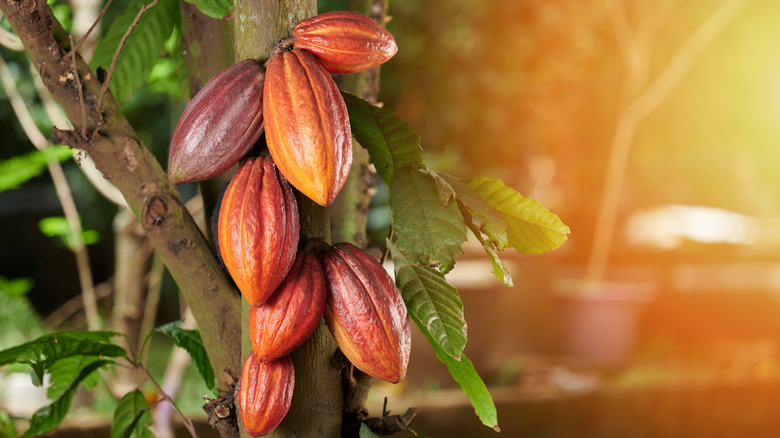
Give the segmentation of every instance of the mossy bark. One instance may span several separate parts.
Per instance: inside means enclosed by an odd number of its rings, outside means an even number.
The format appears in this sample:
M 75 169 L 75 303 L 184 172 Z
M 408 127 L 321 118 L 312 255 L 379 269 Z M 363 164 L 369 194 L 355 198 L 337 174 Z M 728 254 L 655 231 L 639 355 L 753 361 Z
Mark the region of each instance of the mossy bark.
M 295 368 L 295 387 L 291 408 L 281 425 L 269 436 L 278 437 L 339 437 L 343 406 L 343 397 L 340 378 L 341 366 L 332 361 L 337 348 L 325 324 L 321 322 L 311 338 L 291 354 Z M 316 0 L 237 0 L 235 4 L 235 41 L 236 61 L 251 58 L 266 62 L 275 43 L 289 36 L 295 23 L 316 14 Z M 319 237 L 330 243 L 329 209 L 321 207 L 299 193 L 296 193 L 301 221 L 301 236 L 302 242 L 309 237 Z M 242 343 L 244 356 L 252 352 L 245 323 Z M 243 303 L 243 321 L 248 321 L 248 304 Z

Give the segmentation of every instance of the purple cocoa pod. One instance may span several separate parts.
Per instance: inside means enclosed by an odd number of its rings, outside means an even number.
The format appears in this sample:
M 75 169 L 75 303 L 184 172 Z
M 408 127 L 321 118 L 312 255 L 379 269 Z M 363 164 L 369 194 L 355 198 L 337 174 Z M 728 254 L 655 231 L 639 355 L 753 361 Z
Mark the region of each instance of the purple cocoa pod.
M 210 79 L 189 103 L 178 122 L 173 134 L 169 151 L 168 170 L 170 181 L 176 184 L 205 180 L 219 175 L 236 163 L 248 152 L 263 132 L 262 96 L 265 71 L 258 61 L 251 59 L 240 62 L 220 72 Z

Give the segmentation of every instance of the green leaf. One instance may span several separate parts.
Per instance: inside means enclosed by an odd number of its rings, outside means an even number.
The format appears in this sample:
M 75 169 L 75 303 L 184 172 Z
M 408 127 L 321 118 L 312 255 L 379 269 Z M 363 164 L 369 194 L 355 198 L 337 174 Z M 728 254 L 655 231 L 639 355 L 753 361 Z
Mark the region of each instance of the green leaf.
M 31 437 L 38 436 L 54 429 L 60 424 L 69 410 L 73 395 L 81 381 L 102 366 L 113 363 L 112 361 L 106 360 L 99 360 L 90 364 L 82 370 L 56 400 L 51 404 L 36 411 L 30 421 L 30 428 L 24 433 L 23 437 Z
M 99 233 L 95 230 L 82 230 L 80 234 L 72 232 L 66 218 L 59 216 L 43 218 L 39 222 L 39 230 L 49 237 L 59 237 L 68 248 L 73 251 L 78 244 L 82 243 L 86 245 L 97 243 L 99 240 Z
M 372 431 L 366 424 L 361 422 L 361 424 L 359 432 L 359 438 L 381 438 L 381 437 Z
M 71 383 L 82 371 L 93 363 L 102 360 L 99 356 L 78 355 L 63 358 L 53 363 L 48 369 L 50 376 L 51 385 L 47 390 L 47 398 L 52 400 L 56 399 L 60 396 L 67 390 Z M 84 378 L 84 385 L 89 389 L 94 388 L 98 381 L 98 373 L 94 372 Z
M 437 180 L 444 180 L 451 190 L 453 190 L 458 201 L 462 205 L 474 216 L 478 218 L 481 222 L 479 227 L 499 249 L 503 249 L 510 243 L 507 234 L 507 226 L 502 214 L 494 208 L 472 188 L 459 178 L 445 173 L 438 173 L 428 170 Z
M 441 200 L 434 179 L 429 175 L 421 172 L 416 168 L 407 166 L 396 169 L 395 176 L 390 185 L 390 203 L 393 214 L 393 229 L 397 236 L 396 245 L 413 265 L 438 265 L 442 273 L 447 273 L 454 265 L 453 255 L 463 252 L 459 248 L 466 239 L 466 227 L 455 202 L 445 205 Z
M 111 338 L 120 334 L 104 331 L 87 331 L 85 332 L 64 332 L 46 335 L 35 340 L 0 352 L 0 366 L 12 363 L 29 364 L 33 369 L 33 381 L 37 386 L 41 385 L 44 372 L 57 361 L 63 358 L 80 355 L 107 357 L 127 357 L 124 349 L 110 342 Z
M 372 105 L 366 101 L 348 93 L 342 92 L 348 109 L 352 133 L 360 144 L 367 149 L 380 177 L 390 186 L 395 169 L 403 166 L 418 167 L 424 167 L 421 153 L 420 138 L 405 121 L 401 119 L 392 111 Z
M 10 280 L 0 275 L 0 294 L 5 294 L 11 297 L 24 297 L 32 289 L 33 285 L 32 279 L 24 278 L 12 279 Z
M 0 275 L 0 349 L 7 348 L 29 341 L 47 332 L 40 316 L 34 308 L 26 295 L 33 285 L 32 280 L 24 278 L 20 279 L 8 280 Z
M 461 387 L 467 395 L 477 415 L 484 425 L 492 428 L 497 431 L 500 431 L 497 420 L 497 413 L 494 402 L 483 381 L 478 374 L 475 369 L 472 362 L 463 354 L 459 360 L 454 359 L 444 352 L 419 320 L 412 315 L 411 318 L 414 321 L 433 347 L 438 359 L 445 364 L 453 378 Z
M 212 18 L 221 19 L 229 14 L 234 9 L 234 5 L 232 0 L 184 0 L 195 5 L 202 12 Z
M 469 179 L 468 185 L 492 207 L 500 213 L 506 224 L 508 244 L 521 253 L 532 254 L 540 253 L 558 248 L 566 239 L 571 230 L 554 214 L 549 211 L 537 201 L 523 196 L 514 190 L 504 185 L 502 181 L 495 179 L 483 177 Z M 489 230 L 496 228 L 497 224 L 492 223 L 492 218 L 486 217 L 483 222 L 483 229 L 490 238 L 498 240 L 499 236 L 492 235 Z M 504 249 L 500 244 L 498 249 Z
M 61 162 L 65 161 L 73 155 L 67 146 L 61 145 L 53 145 L 41 151 L 36 150 L 4 160 L 0 160 L 0 192 L 16 188 L 25 182 L 39 175 L 45 171 L 49 160 L 53 160 Z
M 198 370 L 205 382 L 207 387 L 212 390 L 216 387 L 214 372 L 209 360 L 208 356 L 199 332 L 195 330 L 182 329 L 181 326 L 182 321 L 175 321 L 153 329 L 154 332 L 165 334 L 172 339 L 175 345 L 186 350 L 190 355 Z
M 467 342 L 466 323 L 463 314 L 463 305 L 455 288 L 448 284 L 443 274 L 432 268 L 427 268 L 410 264 L 404 256 L 392 243 L 388 241 L 388 247 L 392 254 L 395 271 L 396 282 L 409 311 L 417 320 L 425 322 L 426 330 L 447 355 L 458 360 Z
M 110 438 L 150 438 L 153 436 L 148 428 L 152 423 L 151 407 L 140 390 L 136 390 L 125 395 L 119 402 L 114 412 L 110 433 Z
M 14 423 L 10 416 L 6 411 L 0 410 L 0 438 L 17 438 L 16 429 Z
M 491 263 L 493 272 L 496 279 L 500 281 L 509 287 L 513 287 L 513 281 L 511 276 L 506 267 L 498 255 L 498 251 L 495 245 L 481 230 L 474 222 L 471 214 L 466 207 L 459 203 L 460 209 L 466 224 L 473 234 L 482 245 Z
M 146 11 L 133 31 L 127 39 L 117 62 L 117 66 L 110 83 L 110 89 L 118 102 L 123 102 L 146 82 L 154 66 L 160 57 L 167 39 L 180 19 L 179 4 L 174 0 L 159 0 L 158 4 Z M 99 66 L 108 71 L 115 52 L 123 36 L 130 26 L 143 5 L 149 4 L 153 0 L 131 0 L 127 7 L 114 21 L 103 38 L 97 43 L 90 66 L 95 71 Z

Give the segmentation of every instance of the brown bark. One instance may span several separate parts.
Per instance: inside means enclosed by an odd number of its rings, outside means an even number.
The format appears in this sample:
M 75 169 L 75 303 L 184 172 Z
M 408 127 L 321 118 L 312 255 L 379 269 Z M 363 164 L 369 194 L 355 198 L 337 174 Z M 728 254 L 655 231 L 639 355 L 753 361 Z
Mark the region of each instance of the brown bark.
M 55 141 L 86 150 L 92 156 L 98 169 L 119 188 L 149 238 L 160 254 L 180 288 L 199 325 L 212 365 L 218 372 L 224 368 L 237 369 L 240 365 L 240 352 L 236 340 L 240 335 L 240 307 L 238 294 L 227 280 L 208 243 L 185 208 L 176 190 L 172 187 L 159 163 L 143 144 L 122 114 L 109 92 L 103 103 L 98 103 L 102 85 L 80 56 L 75 54 L 77 72 L 71 66 L 68 37 L 44 0 L 0 0 L 0 9 L 21 39 L 25 49 L 47 88 L 61 105 L 74 126 L 74 131 L 55 131 Z M 102 106 L 102 113 L 98 114 L 96 109 Z M 84 128 L 86 136 L 80 135 Z
M 343 399 L 339 374 L 341 367 L 332 360 L 337 347 L 325 324 L 321 321 L 311 338 L 291 354 L 295 368 L 295 387 L 291 408 L 284 420 L 270 436 L 277 437 L 309 436 L 326 437 L 339 437 L 340 433 Z M 236 27 L 235 31 L 236 60 L 255 58 L 262 62 L 268 58 L 275 43 L 289 36 L 295 23 L 316 14 L 316 1 L 310 0 L 238 0 L 235 5 Z M 330 230 L 328 209 L 318 206 L 300 193 L 296 193 L 301 221 L 301 235 L 302 241 L 309 237 L 318 237 L 330 242 Z M 251 353 L 251 346 L 245 334 L 243 342 L 244 355 Z M 248 305 L 244 304 L 244 320 L 248 319 Z

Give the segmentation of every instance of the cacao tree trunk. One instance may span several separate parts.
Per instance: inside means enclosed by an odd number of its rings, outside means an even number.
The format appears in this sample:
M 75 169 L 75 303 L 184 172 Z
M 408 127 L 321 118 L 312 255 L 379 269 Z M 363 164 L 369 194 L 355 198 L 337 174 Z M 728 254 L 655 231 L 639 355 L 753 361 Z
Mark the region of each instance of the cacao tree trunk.
M 291 354 L 295 369 L 295 388 L 290 410 L 281 424 L 269 437 L 340 437 L 343 402 L 340 375 L 341 368 L 333 359 L 337 346 L 322 320 L 311 338 Z M 316 0 L 236 0 L 235 5 L 235 44 L 236 61 L 252 58 L 265 62 L 269 57 L 276 42 L 291 35 L 291 31 L 295 23 L 315 15 L 317 11 Z M 330 227 L 328 209 L 319 206 L 296 191 L 301 223 L 301 238 L 318 237 L 330 242 Z M 242 316 L 242 356 L 252 353 L 247 324 L 249 305 L 244 301 Z

